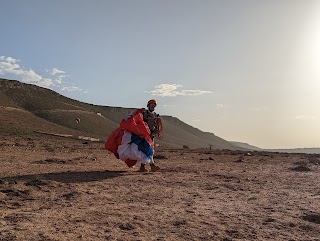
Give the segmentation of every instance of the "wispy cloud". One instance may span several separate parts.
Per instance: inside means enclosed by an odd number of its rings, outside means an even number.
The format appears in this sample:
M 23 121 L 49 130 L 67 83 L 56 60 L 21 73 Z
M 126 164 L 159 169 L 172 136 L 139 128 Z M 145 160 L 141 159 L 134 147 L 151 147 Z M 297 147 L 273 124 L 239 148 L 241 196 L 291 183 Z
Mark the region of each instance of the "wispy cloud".
M 65 72 L 56 68 L 53 68 L 51 72 L 51 75 L 62 74 L 66 73 Z
M 23 82 L 31 83 L 42 87 L 49 88 L 55 87 L 61 90 L 72 91 L 80 91 L 85 92 L 78 87 L 74 86 L 66 86 L 66 84 L 62 84 L 67 76 L 65 71 L 54 68 L 51 70 L 45 70 L 50 74 L 49 77 L 42 76 L 35 71 L 31 69 L 26 69 L 20 66 L 17 62 L 21 61 L 11 57 L 0 56 L 0 75 L 3 75 L 5 77 L 10 75 L 19 80 Z
M 214 92 L 202 90 L 179 90 L 184 86 L 177 84 L 162 84 L 155 86 L 153 90 L 145 92 L 150 93 L 155 96 L 167 97 L 168 96 L 172 97 L 177 96 L 196 96 L 204 94 L 212 93 Z
M 168 107 L 170 108 L 174 108 L 177 106 L 174 104 L 163 104 L 162 106 L 166 108 Z
M 67 75 L 61 75 L 57 76 L 54 80 L 57 84 L 62 84 L 63 81 L 66 76 Z
M 296 118 L 294 119 L 301 120 L 314 120 L 318 118 L 316 116 L 308 115 L 299 115 L 294 117 Z
M 257 107 L 252 107 L 248 108 L 249 111 L 256 112 L 266 111 L 270 109 L 269 107 L 265 106 L 259 106 Z
M 199 119 L 191 119 L 191 122 L 194 122 L 192 123 L 197 122 L 201 122 L 201 120 Z
M 216 108 L 219 109 L 223 109 L 224 107 L 224 105 L 222 104 L 216 104 Z
M 74 91 L 84 91 L 82 89 L 76 86 L 64 86 L 60 89 L 63 91 L 73 92 Z

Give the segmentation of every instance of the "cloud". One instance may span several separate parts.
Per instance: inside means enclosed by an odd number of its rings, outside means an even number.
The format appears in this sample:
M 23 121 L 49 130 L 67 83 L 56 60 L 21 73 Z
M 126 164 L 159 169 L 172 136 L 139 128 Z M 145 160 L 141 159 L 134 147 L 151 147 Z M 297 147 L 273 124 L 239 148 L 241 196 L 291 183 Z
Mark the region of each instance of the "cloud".
M 18 60 L 15 59 L 11 57 L 7 57 L 5 60 L 9 63 L 12 63 L 13 64 L 17 62 Z
M 59 75 L 59 77 L 58 75 L 56 79 L 54 79 L 54 83 L 55 82 L 60 85 L 61 83 L 62 85 L 62 80 L 63 82 L 64 78 L 68 77 L 65 75 Z
M 51 75 L 62 74 L 66 73 L 65 72 L 56 68 L 53 68 L 51 72 Z
M 173 104 L 163 104 L 162 107 L 168 108 L 167 107 L 171 108 L 175 108 L 177 106 Z
M 295 116 L 295 119 L 300 120 L 314 120 L 318 118 L 316 116 L 306 115 L 298 115 L 300 116 Z
M 47 88 L 53 87 L 62 88 L 61 90 L 74 91 L 76 90 L 83 91 L 79 88 L 74 86 L 68 87 L 64 86 L 62 87 L 61 85 L 64 80 L 67 76 L 63 74 L 67 72 L 54 68 L 50 71 L 46 70 L 46 72 L 50 73 L 53 77 L 46 77 L 39 74 L 35 71 L 31 69 L 26 70 L 28 69 L 22 68 L 17 62 L 21 61 L 11 57 L 0 56 L 0 75 L 6 76 L 10 74 L 10 79 L 13 75 L 14 78 L 23 82 L 31 83 L 39 86 Z
M 76 86 L 64 86 L 60 89 L 63 91 L 67 91 L 69 92 L 76 91 L 84 91 L 82 89 Z
M 251 107 L 247 110 L 251 111 L 256 112 L 266 111 L 270 109 L 269 107 L 265 106 L 261 106 L 259 107 Z
M 201 122 L 201 120 L 199 119 L 192 119 L 191 122 Z
M 20 61 L 11 57 L 1 56 L 0 55 L 0 60 L 4 60 L 8 63 L 16 63 L 14 62 Z
M 224 107 L 224 105 L 222 104 L 216 104 L 216 108 L 219 109 L 223 109 Z
M 32 69 L 28 70 L 21 68 L 19 64 L 16 63 L 18 60 L 11 57 L 0 56 L 0 75 L 12 75 L 16 77 L 20 80 L 24 82 L 28 82 L 36 84 L 43 87 L 49 87 L 53 85 L 53 81 L 49 78 L 45 78 L 38 74 L 33 70 Z
M 161 84 L 154 87 L 154 90 L 150 91 L 146 91 L 147 93 L 151 93 L 152 95 L 164 97 L 171 96 L 171 97 L 178 96 L 196 96 L 204 94 L 212 93 L 214 93 L 210 91 L 198 90 L 178 90 L 178 88 L 182 88 L 183 87 L 182 85 L 174 84 Z
M 37 82 L 37 85 L 43 87 L 47 88 L 53 85 L 54 85 L 51 79 L 47 78 L 43 78 Z
M 36 71 L 30 70 L 21 70 L 23 71 L 19 74 L 21 75 L 22 81 L 29 82 L 39 82 L 44 78 L 35 72 Z
M 21 74 L 22 72 L 22 70 L 21 70 L 19 65 L 18 64 L 10 63 L 12 62 L 7 62 L 6 59 L 2 59 L 5 61 L 0 62 L 0 69 L 1 73 L 6 74 L 4 73 L 15 74 Z

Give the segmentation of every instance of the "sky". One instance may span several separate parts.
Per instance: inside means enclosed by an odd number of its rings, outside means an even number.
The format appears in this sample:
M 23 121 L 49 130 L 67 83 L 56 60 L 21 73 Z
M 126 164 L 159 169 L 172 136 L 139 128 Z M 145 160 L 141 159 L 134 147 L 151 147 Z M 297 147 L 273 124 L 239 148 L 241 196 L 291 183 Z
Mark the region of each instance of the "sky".
M 176 117 L 188 124 L 206 132 L 210 132 L 228 141 L 239 141 L 263 148 L 293 148 L 320 147 L 320 1 L 314 0 L 132 0 L 10 0 L 0 0 L 1 11 L 0 48 L 0 78 L 13 79 L 51 89 L 65 96 L 84 102 L 98 105 L 137 108 L 145 107 L 148 99 L 156 99 L 158 103 L 156 110 L 160 115 L 168 115 Z

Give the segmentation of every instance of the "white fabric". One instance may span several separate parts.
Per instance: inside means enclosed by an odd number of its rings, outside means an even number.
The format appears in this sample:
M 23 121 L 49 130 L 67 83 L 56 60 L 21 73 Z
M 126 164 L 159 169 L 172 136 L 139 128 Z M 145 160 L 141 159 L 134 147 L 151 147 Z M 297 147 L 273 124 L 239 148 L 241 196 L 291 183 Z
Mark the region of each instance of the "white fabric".
M 141 163 L 145 164 L 149 164 L 151 161 L 151 159 L 147 158 L 147 156 L 142 152 L 138 150 L 138 146 L 136 144 L 132 143 L 130 143 L 131 141 L 131 133 L 126 131 L 124 131 L 124 135 L 123 135 L 121 144 L 118 146 L 118 150 L 119 158 L 124 161 L 128 159 L 135 160 L 136 160 Z

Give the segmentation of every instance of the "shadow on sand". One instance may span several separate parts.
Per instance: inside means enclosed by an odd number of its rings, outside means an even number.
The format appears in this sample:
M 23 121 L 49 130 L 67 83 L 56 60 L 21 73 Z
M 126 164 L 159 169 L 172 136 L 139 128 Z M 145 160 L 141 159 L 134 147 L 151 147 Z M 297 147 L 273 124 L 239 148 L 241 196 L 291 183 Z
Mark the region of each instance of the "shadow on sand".
M 106 170 L 104 171 L 100 171 L 78 172 L 74 172 L 72 171 L 66 172 L 48 173 L 29 175 L 14 176 L 5 178 L 6 180 L 11 181 L 24 181 L 28 182 L 36 180 L 44 180 L 60 182 L 65 183 L 75 183 L 92 182 L 107 179 L 118 177 L 124 175 L 122 174 L 127 172 L 123 171 L 110 171 Z

